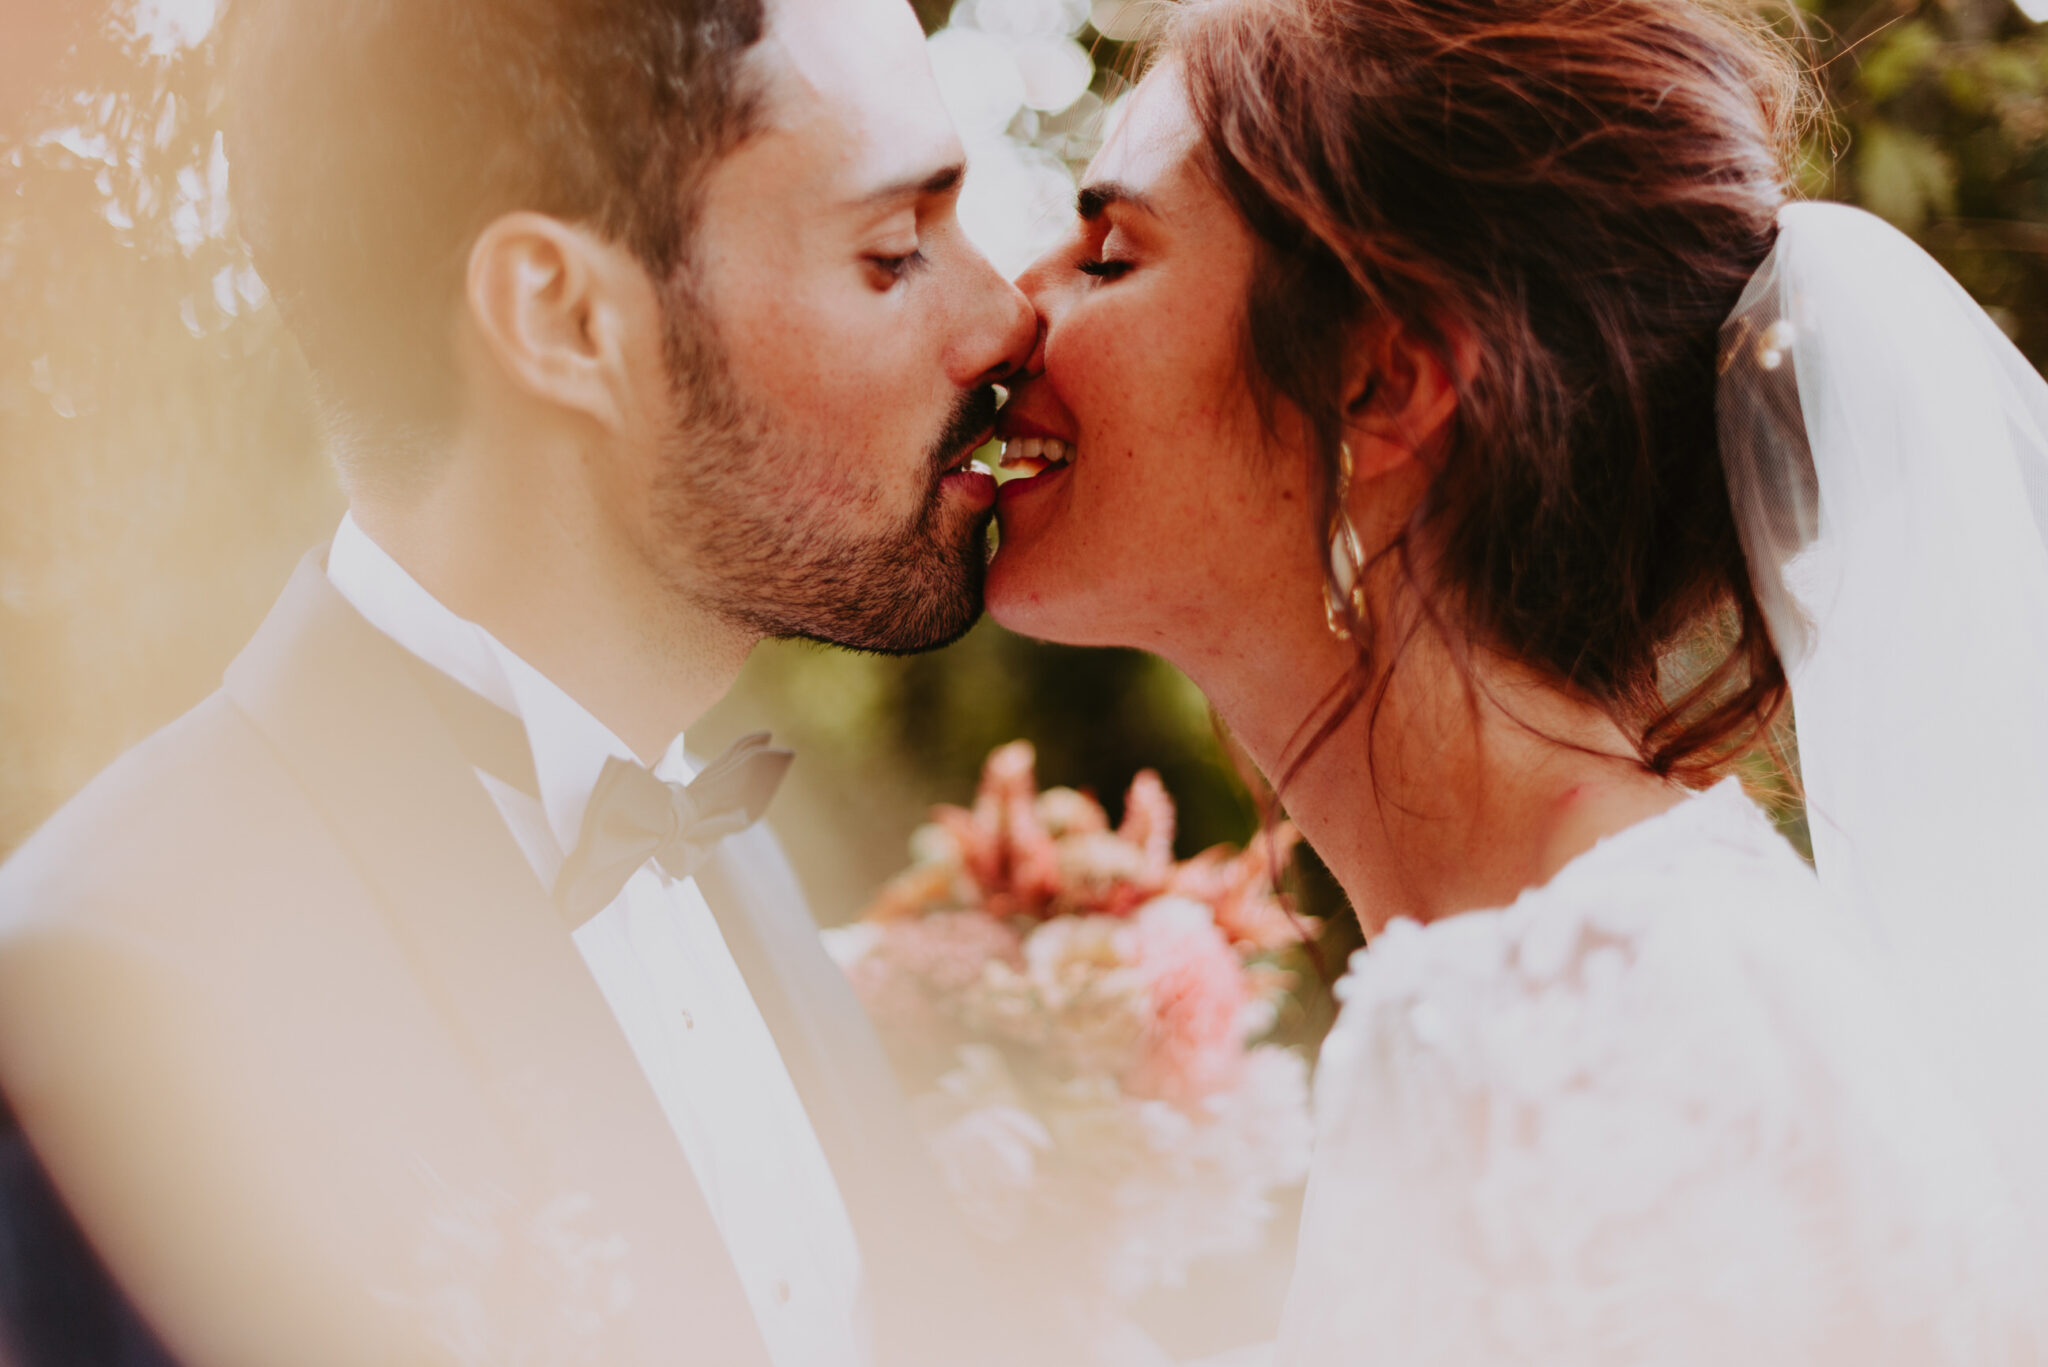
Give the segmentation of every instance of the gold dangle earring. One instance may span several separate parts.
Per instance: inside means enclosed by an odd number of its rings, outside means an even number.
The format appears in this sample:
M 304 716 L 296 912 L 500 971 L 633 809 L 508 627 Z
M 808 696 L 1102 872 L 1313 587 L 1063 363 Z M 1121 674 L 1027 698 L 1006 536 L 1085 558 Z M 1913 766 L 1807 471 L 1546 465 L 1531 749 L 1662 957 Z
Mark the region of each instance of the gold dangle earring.
M 1348 496 L 1353 474 L 1353 456 L 1348 443 L 1340 443 L 1340 470 L 1335 509 L 1331 518 L 1328 540 L 1328 573 L 1322 586 L 1327 627 L 1334 637 L 1343 641 L 1352 640 L 1352 625 L 1363 619 L 1365 554 L 1362 541 L 1348 513 Z

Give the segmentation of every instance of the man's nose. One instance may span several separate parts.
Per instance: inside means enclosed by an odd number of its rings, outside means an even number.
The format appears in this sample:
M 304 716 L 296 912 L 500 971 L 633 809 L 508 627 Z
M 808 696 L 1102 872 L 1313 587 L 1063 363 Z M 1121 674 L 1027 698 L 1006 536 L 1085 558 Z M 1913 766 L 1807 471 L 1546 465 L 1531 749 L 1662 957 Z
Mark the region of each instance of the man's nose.
M 981 325 L 975 331 L 981 340 L 967 382 L 974 385 L 997 383 L 1023 369 L 1033 354 L 1039 331 L 1037 314 L 1025 294 L 984 259 L 979 259 L 978 304 Z

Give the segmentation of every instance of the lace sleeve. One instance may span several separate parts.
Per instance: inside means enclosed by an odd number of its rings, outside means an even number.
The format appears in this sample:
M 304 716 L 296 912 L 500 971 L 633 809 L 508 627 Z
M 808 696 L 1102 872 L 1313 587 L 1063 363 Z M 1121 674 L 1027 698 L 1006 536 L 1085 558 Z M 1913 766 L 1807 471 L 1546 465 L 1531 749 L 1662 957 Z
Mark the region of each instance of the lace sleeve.
M 1999 1305 L 1999 1242 L 1973 1150 L 1889 1023 L 1885 995 L 1852 938 L 1825 921 L 1789 851 L 1754 868 L 1723 858 L 1709 879 L 1620 859 L 1498 911 L 1390 927 L 1361 958 L 1343 986 L 1344 1012 L 1319 1065 L 1317 1157 L 1280 1361 L 1293 1367 L 1362 1363 L 1465 1364 L 1987 1363 L 2018 1360 L 2010 1305 Z

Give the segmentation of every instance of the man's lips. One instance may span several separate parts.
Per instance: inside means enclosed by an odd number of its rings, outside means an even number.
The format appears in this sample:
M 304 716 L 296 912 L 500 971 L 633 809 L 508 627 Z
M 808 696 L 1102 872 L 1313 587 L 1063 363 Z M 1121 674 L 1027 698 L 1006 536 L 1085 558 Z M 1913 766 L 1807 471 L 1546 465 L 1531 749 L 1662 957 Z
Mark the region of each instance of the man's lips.
M 994 503 L 997 490 L 995 476 L 986 464 L 973 458 L 973 454 L 993 437 L 992 430 L 983 433 L 967 445 L 957 462 L 943 472 L 940 479 L 940 490 L 960 495 L 979 507 L 987 507 Z
M 957 449 L 951 462 L 941 469 L 941 477 L 948 477 L 972 472 L 978 466 L 982 472 L 987 473 L 987 467 L 973 459 L 975 453 L 990 442 L 996 435 L 992 427 L 984 430 Z

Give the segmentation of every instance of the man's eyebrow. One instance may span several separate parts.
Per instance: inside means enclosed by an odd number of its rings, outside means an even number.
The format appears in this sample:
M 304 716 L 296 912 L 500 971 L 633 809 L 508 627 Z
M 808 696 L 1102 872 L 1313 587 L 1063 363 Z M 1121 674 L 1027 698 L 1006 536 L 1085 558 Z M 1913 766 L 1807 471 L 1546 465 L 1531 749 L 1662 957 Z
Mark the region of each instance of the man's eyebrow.
M 946 194 L 958 189 L 964 181 L 966 170 L 964 162 L 954 162 L 928 173 L 895 181 L 859 195 L 853 202 L 854 207 L 871 207 L 894 201 L 921 198 Z
M 1113 181 L 1102 181 L 1080 188 L 1076 200 L 1077 213 L 1085 221 L 1092 222 L 1100 218 L 1113 204 L 1128 204 L 1154 217 L 1161 217 L 1156 205 L 1142 194 L 1122 183 Z

